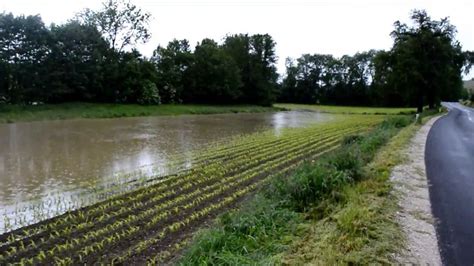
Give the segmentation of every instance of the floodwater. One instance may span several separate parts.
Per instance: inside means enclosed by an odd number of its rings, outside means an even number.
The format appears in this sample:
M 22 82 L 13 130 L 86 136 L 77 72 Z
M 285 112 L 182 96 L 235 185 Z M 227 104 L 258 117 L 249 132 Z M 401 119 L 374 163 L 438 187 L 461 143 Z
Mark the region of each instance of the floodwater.
M 89 119 L 0 124 L 0 210 L 9 206 L 34 200 L 43 200 L 47 197 L 54 194 L 68 193 L 86 184 L 98 184 L 109 181 L 111 177 L 134 172 L 140 169 L 140 174 L 166 173 L 171 161 L 178 156 L 191 158 L 193 152 L 201 149 L 212 143 L 225 140 L 233 136 L 271 129 L 277 134 L 284 127 L 300 127 L 330 119 L 330 115 L 321 113 L 292 111 L 271 113 L 202 115 L 108 119 Z M 190 164 L 185 160 L 181 160 L 181 164 Z

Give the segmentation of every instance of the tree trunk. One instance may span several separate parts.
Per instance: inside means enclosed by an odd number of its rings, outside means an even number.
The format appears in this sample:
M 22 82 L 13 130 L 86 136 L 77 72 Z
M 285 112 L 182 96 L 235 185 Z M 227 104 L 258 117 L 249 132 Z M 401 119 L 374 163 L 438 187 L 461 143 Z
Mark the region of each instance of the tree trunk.
M 422 113 L 423 111 L 423 94 L 421 93 L 419 93 L 418 97 L 417 112 L 418 113 Z
M 421 105 L 422 106 L 418 105 L 417 108 L 417 113 L 422 113 L 423 109 L 423 106 Z

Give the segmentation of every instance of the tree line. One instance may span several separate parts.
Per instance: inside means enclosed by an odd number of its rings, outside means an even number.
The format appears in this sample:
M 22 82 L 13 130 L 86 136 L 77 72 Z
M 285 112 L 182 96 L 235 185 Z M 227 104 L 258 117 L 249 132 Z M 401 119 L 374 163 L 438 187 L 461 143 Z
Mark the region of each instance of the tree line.
M 192 48 L 188 40 L 172 40 L 166 47 L 158 46 L 150 58 L 143 57 L 134 47 L 151 39 L 148 29 L 151 16 L 126 0 L 107 0 L 99 11 L 85 10 L 63 25 L 45 25 L 40 16 L 17 16 L 5 13 L 0 14 L 0 103 L 26 104 L 35 102 L 56 103 L 76 101 L 150 104 L 171 103 L 255 104 L 269 105 L 276 101 L 348 105 L 421 106 L 435 107 L 442 100 L 456 100 L 464 96 L 462 86 L 462 71 L 468 71 L 473 61 L 473 54 L 462 50 L 455 38 L 456 29 L 445 18 L 439 21 L 433 20 L 423 11 L 414 11 L 411 16 L 413 27 L 397 21 L 391 35 L 395 41 L 390 51 L 378 51 L 372 50 L 338 58 L 331 55 L 305 54 L 296 60 L 286 59 L 286 74 L 279 78 L 276 68 L 275 40 L 268 34 L 243 34 L 227 35 L 220 44 L 212 39 L 204 39 Z
M 147 41 L 150 36 L 147 29 L 149 15 L 128 2 L 108 0 L 101 11 L 86 10 L 64 25 L 53 25 L 46 27 L 40 16 L 16 16 L 4 13 L 0 15 L 0 101 L 11 103 L 29 103 L 36 102 L 57 103 L 73 101 L 151 104 L 168 103 L 246 103 L 269 105 L 275 101 L 275 90 L 277 83 L 275 41 L 267 34 L 240 34 L 227 36 L 222 44 L 206 38 L 196 45 L 192 52 L 188 40 L 173 40 L 165 47 L 158 46 L 151 58 L 146 58 L 133 48 L 134 44 Z M 127 52 L 127 46 L 132 46 L 131 50 Z
M 371 51 L 358 53 L 352 56 L 346 55 L 336 59 L 333 55 L 312 54 L 305 54 L 296 60 L 288 59 L 286 63 L 286 75 L 281 85 L 280 101 L 290 102 L 353 105 L 410 106 L 417 106 L 419 111 L 426 105 L 432 108 L 438 106 L 441 100 L 450 101 L 455 101 L 468 96 L 466 91 L 463 87 L 462 76 L 463 71 L 467 73 L 470 69 L 473 61 L 473 52 L 462 51 L 460 43 L 455 39 L 456 28 L 446 18 L 439 21 L 432 20 L 424 10 L 414 10 L 411 16 L 413 27 L 398 21 L 394 23 L 395 30 L 390 34 L 394 40 L 393 47 L 388 51 Z

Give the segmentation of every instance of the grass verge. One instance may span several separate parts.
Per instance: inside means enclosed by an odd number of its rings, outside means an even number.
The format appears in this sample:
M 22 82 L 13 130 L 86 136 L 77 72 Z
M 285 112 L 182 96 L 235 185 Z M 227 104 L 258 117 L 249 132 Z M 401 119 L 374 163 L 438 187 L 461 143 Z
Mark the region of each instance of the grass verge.
M 293 110 L 306 110 L 322 112 L 330 113 L 345 114 L 365 114 L 388 115 L 394 115 L 413 114 L 417 113 L 415 108 L 396 108 L 374 107 L 366 107 L 344 106 L 315 105 L 299 104 L 293 104 L 281 103 L 279 104 L 274 104 L 275 107 L 283 108 Z
M 267 107 L 248 105 L 172 105 L 168 104 L 160 105 L 147 106 L 132 104 L 110 104 L 88 103 L 67 103 L 65 104 L 50 105 L 52 104 L 34 106 L 28 105 L 0 105 L 0 123 L 11 123 L 21 121 L 54 120 L 84 118 L 108 118 L 169 115 L 198 114 L 238 113 L 250 113 L 276 111 L 284 110 L 283 108 L 275 107 Z
M 257 193 L 256 197 L 239 210 L 220 216 L 215 226 L 199 233 L 179 262 L 184 265 L 196 264 L 287 264 L 291 265 L 308 264 L 342 264 L 353 263 L 362 264 L 391 262 L 392 256 L 401 246 L 404 240 L 394 217 L 397 209 L 396 198 L 390 193 L 392 188 L 389 179 L 390 169 L 404 160 L 398 151 L 409 142 L 420 126 L 407 117 L 391 117 L 368 134 L 347 137 L 340 149 L 315 162 L 309 162 L 299 168 L 292 175 L 279 177 L 267 188 Z
M 404 159 L 399 151 L 408 144 L 410 140 L 420 128 L 420 124 L 413 124 L 403 129 L 378 151 L 372 162 L 364 167 L 365 176 L 363 180 L 352 185 L 347 185 L 339 192 L 339 200 L 327 199 L 325 204 L 326 214 L 322 219 L 308 219 L 304 224 L 306 231 L 281 255 L 283 262 L 291 264 L 312 263 L 355 263 L 360 264 L 383 263 L 393 263 L 393 254 L 399 250 L 405 240 L 396 221 L 395 216 L 398 209 L 396 196 L 391 193 L 392 186 L 389 180 L 391 169 L 396 165 L 402 163 Z

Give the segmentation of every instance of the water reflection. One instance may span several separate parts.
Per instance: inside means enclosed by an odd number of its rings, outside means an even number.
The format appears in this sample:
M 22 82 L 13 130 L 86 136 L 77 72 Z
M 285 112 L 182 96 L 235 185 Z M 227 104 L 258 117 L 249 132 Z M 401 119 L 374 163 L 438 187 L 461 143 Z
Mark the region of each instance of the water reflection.
M 126 173 L 141 169 L 143 174 L 166 173 L 172 159 L 179 155 L 184 159 L 181 163 L 187 166 L 191 165 L 192 152 L 215 142 L 237 135 L 246 134 L 270 128 L 274 129 L 276 134 L 280 134 L 282 128 L 291 127 L 299 127 L 330 119 L 330 115 L 308 112 L 280 112 L 276 113 L 246 114 L 231 114 L 196 116 L 162 117 L 72 120 L 6 124 L 0 125 L 0 205 L 3 209 L 11 205 L 36 199 L 46 199 L 49 195 L 73 190 L 83 184 L 99 184 L 117 173 Z
M 291 112 L 277 112 L 272 115 L 272 126 L 274 130 L 276 135 L 280 135 L 282 128 L 293 128 L 302 127 L 312 123 L 326 121 L 331 117 L 329 115 L 322 113 L 308 112 L 296 111 Z

